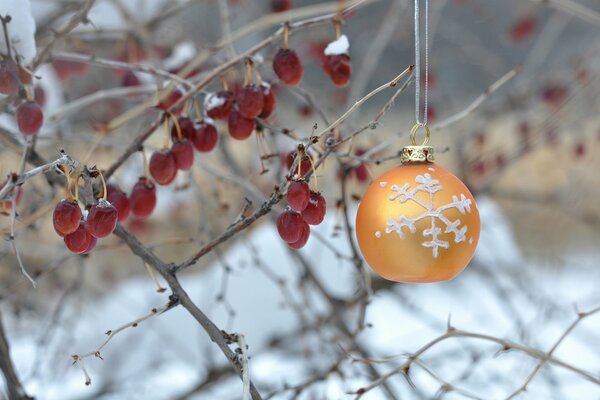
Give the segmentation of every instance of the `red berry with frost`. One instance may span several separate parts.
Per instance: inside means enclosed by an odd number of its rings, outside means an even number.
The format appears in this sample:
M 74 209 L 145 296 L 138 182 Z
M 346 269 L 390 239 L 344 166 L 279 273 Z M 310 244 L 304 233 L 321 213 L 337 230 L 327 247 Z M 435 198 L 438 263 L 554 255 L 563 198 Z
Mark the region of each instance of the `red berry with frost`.
M 20 131 L 27 136 L 37 134 L 43 123 L 43 113 L 41 107 L 36 103 L 32 101 L 27 101 L 18 106 L 15 113 L 18 126 Z
M 282 83 L 288 86 L 295 86 L 299 84 L 302 78 L 304 70 L 301 60 L 295 51 L 290 49 L 280 49 L 273 60 L 273 68 L 275 73 Z
M 221 91 L 216 93 L 211 93 L 207 95 L 204 101 L 204 107 L 208 116 L 213 119 L 226 119 L 229 115 L 231 111 L 233 103 L 233 93 L 229 91 Z
M 246 118 L 256 118 L 262 111 L 264 107 L 264 98 L 263 89 L 255 85 L 247 85 L 240 89 L 236 94 L 236 99 L 239 113 Z
M 209 152 L 213 150 L 216 146 L 218 142 L 219 136 L 218 132 L 215 126 L 210 122 L 205 120 L 199 123 L 195 124 L 194 132 L 191 140 L 193 144 L 197 151 L 202 152 Z
M 91 246 L 93 241 L 93 237 L 90 233 L 88 229 L 86 221 L 81 221 L 75 231 L 65 236 L 64 237 L 64 242 L 67 248 L 73 253 L 78 254 L 82 254 L 89 250 Z
M 302 212 L 302 217 L 308 224 L 313 225 L 319 225 L 324 219 L 326 212 L 326 200 L 320 193 L 312 192 L 311 191 L 309 201 L 306 207 Z
M 160 185 L 168 185 L 175 179 L 177 172 L 177 167 L 175 159 L 170 150 L 161 150 L 153 153 L 150 159 L 149 168 L 150 173 L 154 180 Z
M 36 86 L 34 90 L 34 100 L 40 107 L 44 107 L 46 103 L 46 94 L 44 89 L 40 86 Z
M 193 148 L 192 144 L 186 138 L 182 141 L 174 142 L 170 150 L 175 160 L 177 170 L 188 170 L 192 167 L 194 159 L 194 155 Z
M 131 212 L 134 215 L 139 218 L 146 218 L 150 216 L 156 205 L 156 186 L 152 181 L 144 177 L 140 177 L 138 181 L 133 188 L 129 200 Z
M 0 63 L 0 93 L 8 95 L 14 93 L 17 89 L 19 82 L 19 72 L 17 64 L 11 59 L 5 59 L 7 60 Z
M 115 206 L 103 199 L 100 199 L 98 203 L 93 205 L 90 209 L 87 216 L 88 230 L 93 237 L 102 238 L 112 234 L 118 222 L 118 212 Z
M 338 54 L 336 55 L 330 55 L 326 56 L 323 62 L 323 69 L 330 78 L 335 85 L 339 87 L 343 87 L 347 85 L 350 79 L 352 70 L 351 65 L 351 60 L 348 54 Z
M 188 116 L 182 116 L 177 119 L 177 123 L 178 123 L 181 131 L 181 135 L 183 139 L 191 140 L 195 130 L 194 123 Z M 173 141 L 179 141 L 179 134 L 177 128 L 177 124 L 173 124 L 171 131 L 171 137 Z
M 130 207 L 129 200 L 125 193 L 116 187 L 108 183 L 107 188 L 107 200 L 117 209 L 118 217 L 118 221 L 121 222 L 125 220 L 128 216 L 130 211 Z
M 300 213 L 293 211 L 289 210 L 283 212 L 277 219 L 277 226 L 278 232 L 281 238 L 285 241 L 291 243 L 298 241 L 300 238 L 302 233 L 303 227 L 305 223 Z
M 296 181 L 292 181 L 289 185 L 287 193 L 287 200 L 290 207 L 295 210 L 300 212 L 304 210 L 307 206 L 309 202 L 310 194 L 310 190 L 309 186 L 307 182 L 303 180 Z
M 304 221 L 302 221 L 301 230 L 300 236 L 299 236 L 298 240 L 297 240 L 293 242 L 288 242 L 288 246 L 294 249 L 299 249 L 305 246 L 309 238 L 310 234 L 310 228 L 308 224 Z
M 255 120 L 247 118 L 242 116 L 238 111 L 234 110 L 229 114 L 228 123 L 228 129 L 230 134 L 234 139 L 241 140 L 247 139 L 251 135 L 255 128 Z
M 53 213 L 53 225 L 56 232 L 59 236 L 64 236 L 74 232 L 78 229 L 82 216 L 82 212 L 77 202 L 63 199 L 56 206 Z
M 262 84 L 261 88 L 263 91 L 264 99 L 264 103 L 263 108 L 261 112 L 258 117 L 263 119 L 267 118 L 271 115 L 275 108 L 276 104 L 276 98 L 273 90 L 270 85 Z

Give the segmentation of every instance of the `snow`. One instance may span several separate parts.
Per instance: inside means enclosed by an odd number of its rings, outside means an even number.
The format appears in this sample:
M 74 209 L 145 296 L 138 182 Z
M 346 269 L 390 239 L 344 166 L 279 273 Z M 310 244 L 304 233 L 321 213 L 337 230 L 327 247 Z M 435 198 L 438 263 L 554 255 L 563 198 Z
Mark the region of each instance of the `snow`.
M 349 41 L 346 35 L 342 34 L 339 38 L 334 41 L 330 42 L 327 46 L 324 51 L 324 55 L 328 56 L 331 55 L 335 55 L 348 54 L 349 50 Z
M 189 61 L 195 56 L 197 52 L 194 43 L 189 41 L 186 41 L 176 45 L 171 54 L 168 58 L 164 60 L 163 68 L 167 70 L 174 70 L 180 68 Z
M 472 265 L 452 282 L 416 285 L 396 285 L 373 295 L 367 311 L 367 322 L 373 325 L 360 336 L 360 343 L 370 349 L 373 357 L 383 357 L 413 351 L 444 332 L 448 316 L 457 328 L 496 335 L 547 350 L 575 317 L 573 303 L 585 310 L 598 301 L 597 290 L 598 271 L 591 268 L 539 272 L 542 267 L 528 264 L 529 271 L 523 271 L 524 260 L 506 219 L 491 198 L 477 198 L 482 224 L 480 242 Z M 89 352 L 105 339 L 104 332 L 146 314 L 153 307 L 159 307 L 167 302 L 168 293 L 158 294 L 149 278 L 143 276 L 126 281 L 99 300 L 76 304 L 62 314 L 62 321 L 44 352 L 37 377 L 31 374 L 38 350 L 36 342 L 46 328 L 52 315 L 8 322 L 14 359 L 30 393 L 44 399 L 70 399 L 92 396 L 114 378 L 119 392 L 105 396 L 114 399 L 130 396 L 137 398 L 168 399 L 179 395 L 203 378 L 212 365 L 223 365 L 226 361 L 204 332 L 183 308 L 179 307 L 119 334 L 102 351 L 103 361 L 92 357 L 84 361 L 94 383 L 88 387 L 84 385 L 82 372 L 70 363 L 70 354 Z M 313 339 L 298 340 L 296 353 L 267 347 L 274 334 L 287 336 L 300 325 L 293 310 L 283 306 L 284 296 L 272 279 L 282 279 L 293 289 L 302 283 L 301 272 L 271 223 L 266 220 L 244 238 L 236 240 L 222 255 L 222 260 L 182 276 L 181 281 L 191 298 L 223 330 L 243 333 L 249 346 L 250 374 L 258 382 L 297 384 L 309 377 L 311 371 L 327 368 L 331 360 L 325 352 L 319 362 L 305 360 L 303 351 L 315 346 Z M 506 388 L 516 388 L 536 364 L 515 351 L 492 357 L 498 346 L 479 343 L 484 356 L 473 373 L 470 390 L 490 398 L 507 397 Z M 333 296 L 350 297 L 355 291 L 356 271 L 350 262 L 339 259 L 313 235 L 301 254 L 315 261 L 315 273 Z M 588 320 L 559 347 L 555 356 L 591 371 L 598 371 L 600 356 L 588 350 L 600 325 L 600 315 Z M 442 343 L 422 358 L 441 376 L 450 381 L 473 364 L 464 346 L 466 340 L 457 339 Z M 359 372 L 343 380 L 334 374 L 311 394 L 320 398 L 346 399 L 348 392 L 369 383 L 369 377 Z M 423 391 L 422 397 L 398 379 L 392 384 L 401 399 L 433 398 L 440 385 L 415 365 L 410 376 Z M 554 375 L 573 398 L 594 398 L 600 395 L 597 386 L 553 366 Z M 241 382 L 236 376 L 213 385 L 193 399 L 241 398 Z M 345 236 L 330 237 L 338 221 L 334 213 L 329 213 L 324 223 L 315 230 L 343 254 L 351 254 Z M 233 270 L 228 276 L 226 298 L 237 314 L 232 318 L 223 304 L 215 300 L 221 289 L 225 265 Z M 523 273 L 522 281 L 530 291 L 513 291 L 508 299 L 499 296 L 498 291 L 516 283 L 512 274 L 517 271 Z M 548 386 L 542 376 L 532 381 L 531 398 L 549 398 Z M 556 301 L 555 316 L 549 319 L 546 313 L 549 305 L 530 298 L 540 295 Z M 479 371 L 489 368 L 499 375 L 498 382 L 490 383 L 490 377 Z M 514 322 L 519 321 L 532 336 L 520 336 Z M 324 303 L 311 291 L 315 309 L 324 310 Z M 383 398 L 381 392 L 376 390 L 362 397 L 367 400 Z M 457 355 L 440 363 L 439 357 L 449 351 L 458 351 Z M 384 373 L 398 363 L 377 365 Z M 336 351 L 336 342 L 319 344 Z M 108 256 L 99 250 L 92 257 Z M 298 399 L 312 398 L 309 393 Z M 517 307 L 518 313 L 511 312 L 511 307 Z
M 219 107 L 225 104 L 226 99 L 218 95 L 217 93 L 211 92 L 206 95 L 204 102 L 204 108 L 207 110 L 211 110 L 215 108 Z
M 26 65 L 36 56 L 36 45 L 35 41 L 36 23 L 32 15 L 31 9 L 30 0 L 0 0 L 0 15 L 5 16 L 10 15 L 12 19 L 8 26 L 8 31 L 13 52 L 22 59 L 22 63 Z M 3 35 L 0 41 L 0 52 L 7 55 L 7 50 L 5 41 Z

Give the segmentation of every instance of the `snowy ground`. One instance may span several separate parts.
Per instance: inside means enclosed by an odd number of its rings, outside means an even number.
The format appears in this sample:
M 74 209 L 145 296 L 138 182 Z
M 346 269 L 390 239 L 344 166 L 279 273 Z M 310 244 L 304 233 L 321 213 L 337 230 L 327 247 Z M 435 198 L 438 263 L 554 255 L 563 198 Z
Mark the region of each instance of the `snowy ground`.
M 524 262 L 505 219 L 490 199 L 478 199 L 484 228 L 474 262 L 460 277 L 449 283 L 418 285 L 396 285 L 393 291 L 377 292 L 368 308 L 367 321 L 374 325 L 359 337 L 375 358 L 413 351 L 444 332 L 448 316 L 456 328 L 495 335 L 547 351 L 575 317 L 574 306 L 584 311 L 600 303 L 597 287 L 598 270 L 592 265 L 576 265 L 554 270 Z M 62 313 L 49 342 L 40 345 L 39 340 L 51 324 L 51 318 L 14 321 L 8 323 L 13 355 L 28 391 L 40 399 L 73 399 L 96 396 L 99 391 L 108 391 L 101 398 L 169 399 L 195 385 L 211 366 L 223 364 L 222 356 L 192 318 L 180 307 L 116 336 L 102 352 L 105 361 L 89 358 L 84 361 L 94 383 L 85 387 L 82 371 L 71 363 L 70 355 L 92 350 L 104 340 L 104 332 L 148 313 L 149 309 L 166 303 L 168 294 L 158 294 L 148 278 L 137 278 L 125 282 L 100 300 L 69 308 Z M 215 265 L 204 272 L 189 274 L 183 278 L 183 285 L 197 303 L 222 328 L 244 334 L 250 348 L 252 376 L 257 383 L 297 383 L 310 376 L 310 369 L 325 367 L 329 361 L 325 355 L 321 364 L 306 360 L 302 354 L 269 349 L 267 345 L 271 335 L 293 332 L 299 322 L 290 309 L 281 306 L 283 298 L 278 286 L 250 261 L 258 255 L 266 266 L 293 287 L 299 279 L 295 262 L 278 239 L 274 227 L 267 223 L 255 230 L 245 239 L 238 241 L 224 257 L 225 262 L 235 270 L 228 281 L 227 299 L 237 313 L 231 320 L 223 304 L 214 302 L 223 278 L 223 265 Z M 534 361 L 515 352 L 504 353 L 494 358 L 498 346 L 456 338 L 437 347 L 423 358 L 447 382 L 458 382 L 457 377 L 469 370 L 471 376 L 457 385 L 484 398 L 503 398 L 520 385 L 535 365 Z M 600 395 L 600 388 L 573 374 L 555 367 L 545 367 L 542 374 L 533 381 L 528 398 L 595 398 Z M 600 369 L 600 353 L 597 346 L 600 315 L 583 322 L 556 351 L 555 356 L 596 374 Z M 319 277 L 333 293 L 342 296 L 351 295 L 354 284 L 354 271 L 350 264 L 336 259 L 330 250 L 313 237 L 302 253 L 317 261 Z M 350 392 L 369 382 L 369 377 L 357 371 L 353 380 L 341 381 L 336 375 L 303 395 L 307 398 L 348 399 Z M 401 377 L 392 381 L 401 398 L 430 398 L 441 385 L 414 366 L 412 376 L 418 390 L 412 390 Z M 240 398 L 241 384 L 237 378 L 228 378 L 196 397 L 200 399 Z M 476 344 L 483 358 L 474 365 L 465 345 Z M 319 229 L 324 236 L 331 233 L 333 222 L 330 217 Z M 344 239 L 332 239 L 341 253 L 348 254 Z M 394 361 L 377 367 L 382 373 L 398 363 Z M 364 399 L 384 398 L 380 392 L 372 391 Z M 328 343 L 334 353 L 336 343 Z

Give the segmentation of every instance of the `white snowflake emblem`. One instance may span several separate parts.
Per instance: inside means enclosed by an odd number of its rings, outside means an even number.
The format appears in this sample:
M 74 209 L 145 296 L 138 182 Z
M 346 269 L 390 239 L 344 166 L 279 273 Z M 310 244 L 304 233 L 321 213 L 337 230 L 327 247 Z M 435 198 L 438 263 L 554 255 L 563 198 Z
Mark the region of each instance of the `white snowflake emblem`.
M 452 221 L 442 213 L 446 210 L 454 208 L 464 215 L 471 212 L 471 200 L 461 193 L 460 198 L 456 195 L 452 196 L 453 202 L 434 208 L 434 194 L 443 189 L 438 180 L 432 178 L 428 172 L 423 175 L 419 175 L 415 178 L 416 186 L 412 188 L 410 184 L 406 182 L 401 188 L 395 184 L 390 186 L 390 190 L 395 193 L 389 196 L 389 200 L 404 203 L 412 200 L 424 209 L 423 213 L 414 218 L 409 218 L 402 214 L 397 218 L 391 218 L 387 221 L 385 231 L 386 235 L 395 231 L 402 240 L 406 236 L 402 228 L 407 228 L 410 233 L 416 233 L 416 222 L 428 218 L 431 222 L 431 226 L 423 231 L 423 236 L 430 239 L 423 242 L 422 245 L 432 249 L 433 255 L 437 259 L 439 252 L 439 248 L 449 249 L 450 243 L 440 238 L 444 227 L 444 233 L 452 233 L 454 237 L 454 242 L 458 243 L 466 241 L 467 226 L 461 226 L 460 218 Z M 417 192 L 424 192 L 429 194 L 429 204 L 416 197 Z M 381 182 L 380 187 L 386 187 L 388 182 Z M 378 239 L 382 232 L 378 231 L 374 234 Z M 439 227 L 436 221 L 440 221 Z

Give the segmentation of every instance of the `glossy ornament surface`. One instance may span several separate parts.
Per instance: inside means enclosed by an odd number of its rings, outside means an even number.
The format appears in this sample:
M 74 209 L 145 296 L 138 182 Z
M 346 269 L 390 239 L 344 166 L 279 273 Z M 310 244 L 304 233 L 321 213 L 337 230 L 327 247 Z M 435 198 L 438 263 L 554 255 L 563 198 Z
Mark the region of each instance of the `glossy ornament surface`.
M 473 255 L 479 239 L 480 227 L 480 217 L 474 198 L 462 181 L 438 165 L 424 160 L 419 162 L 406 160 L 404 164 L 387 172 L 373 181 L 362 199 L 357 213 L 356 228 L 358 242 L 364 257 L 373 270 L 386 279 L 399 282 L 420 283 L 450 280 L 464 270 Z

